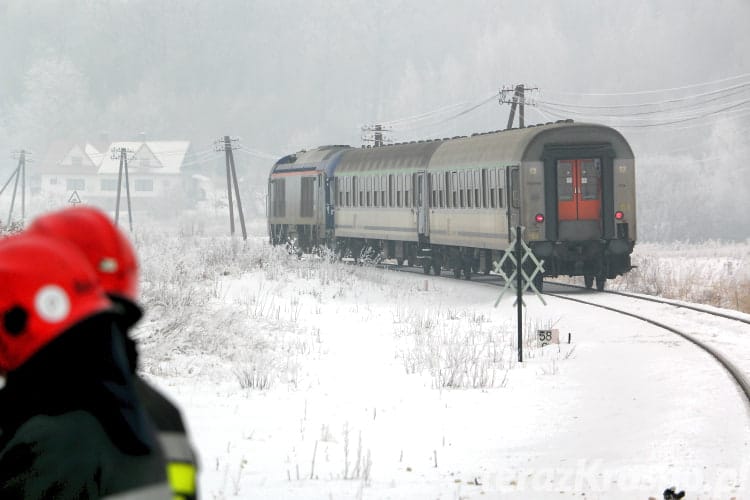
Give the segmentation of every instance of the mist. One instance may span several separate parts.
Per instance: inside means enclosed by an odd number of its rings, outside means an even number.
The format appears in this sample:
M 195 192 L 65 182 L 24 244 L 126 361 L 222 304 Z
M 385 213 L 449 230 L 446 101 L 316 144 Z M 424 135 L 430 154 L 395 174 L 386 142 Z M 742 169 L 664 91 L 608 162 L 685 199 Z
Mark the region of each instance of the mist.
M 525 116 L 527 125 L 565 118 L 609 124 L 621 131 L 634 148 L 638 171 L 639 239 L 654 241 L 750 238 L 750 196 L 750 165 L 743 159 L 750 151 L 750 1 L 736 0 L 710 2 L 677 0 L 595 1 L 372 1 L 119 0 L 0 0 L 0 182 L 16 167 L 10 151 L 24 149 L 40 158 L 54 141 L 87 142 L 105 134 L 113 140 L 130 140 L 144 136 L 154 140 L 190 140 L 195 153 L 211 149 L 213 141 L 224 134 L 239 137 L 248 154 L 240 158 L 246 188 L 261 191 L 274 157 L 323 144 L 362 145 L 362 126 L 382 122 L 391 141 L 455 136 L 506 128 L 509 107 L 492 98 L 501 88 L 522 83 L 534 89 Z M 209 157 L 196 167 L 209 171 L 223 160 Z M 644 104 L 643 108 L 606 107 Z

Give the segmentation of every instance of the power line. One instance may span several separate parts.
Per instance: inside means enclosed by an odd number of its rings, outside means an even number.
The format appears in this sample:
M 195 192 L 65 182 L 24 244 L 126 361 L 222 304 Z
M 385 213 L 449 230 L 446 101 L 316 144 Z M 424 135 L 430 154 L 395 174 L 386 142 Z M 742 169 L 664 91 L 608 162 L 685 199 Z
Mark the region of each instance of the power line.
M 487 98 L 473 104 L 458 112 L 434 122 L 418 125 L 399 127 L 393 127 L 392 130 L 399 132 L 418 130 L 434 126 L 440 125 L 472 112 L 497 98 L 500 94 L 498 91 Z M 441 110 L 456 108 L 455 104 L 432 112 L 424 113 L 424 115 L 431 115 L 426 118 L 433 118 Z M 391 126 L 394 122 L 398 122 L 400 120 L 393 120 L 395 121 L 379 122 L 383 125 L 387 125 Z
M 726 88 L 703 93 L 659 101 L 640 103 L 602 105 L 593 105 L 569 103 L 562 103 L 551 101 L 539 100 L 535 101 L 541 104 L 553 105 L 560 107 L 566 107 L 588 109 L 611 109 L 634 108 L 665 105 L 684 101 L 688 100 L 699 99 L 703 97 L 713 96 L 718 94 L 720 96 L 713 99 L 709 99 L 702 102 L 711 102 L 715 100 L 740 93 L 750 86 L 750 82 L 745 83 Z
M 716 114 L 735 109 L 740 108 L 750 103 L 750 99 L 746 99 L 724 107 L 699 114 L 665 121 L 639 124 L 631 123 L 610 124 L 610 126 L 621 128 L 648 128 L 664 126 L 683 123 L 711 116 Z M 541 107 L 547 112 L 554 116 L 565 117 L 553 108 L 547 107 Z M 624 116 L 594 116 L 594 118 L 628 118 Z M 592 116 L 568 110 L 570 114 L 578 115 L 590 118 Z M 633 121 L 642 120 L 633 117 Z M 565 112 L 567 110 L 556 110 Z
M 592 93 L 587 93 L 564 91 L 546 90 L 547 92 L 560 95 L 583 96 L 604 96 L 609 97 L 616 96 L 639 95 L 652 94 L 677 91 L 713 85 L 726 82 L 750 77 L 750 73 L 745 73 L 743 74 L 712 81 L 693 84 L 677 87 L 638 91 L 629 92 L 609 93 L 598 92 Z

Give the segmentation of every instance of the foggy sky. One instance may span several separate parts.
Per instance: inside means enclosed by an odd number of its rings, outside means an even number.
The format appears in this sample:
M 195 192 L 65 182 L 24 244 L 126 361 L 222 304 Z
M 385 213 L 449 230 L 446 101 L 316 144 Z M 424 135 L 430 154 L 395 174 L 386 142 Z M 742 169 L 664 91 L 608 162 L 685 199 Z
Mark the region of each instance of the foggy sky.
M 189 139 L 197 150 L 209 149 L 214 139 L 227 134 L 240 137 L 244 146 L 272 156 L 329 143 L 360 145 L 362 124 L 396 121 L 392 135 L 395 140 L 451 136 L 505 128 L 509 108 L 493 101 L 461 117 L 435 124 L 399 120 L 464 102 L 449 110 L 459 111 L 490 97 L 505 85 L 520 83 L 539 88 L 536 99 L 590 105 L 656 101 L 728 87 L 750 78 L 686 90 L 631 96 L 622 94 L 689 86 L 750 73 L 750 3 L 746 0 L 706 1 L 685 0 L 587 1 L 409 1 L 85 0 L 0 0 L 0 159 L 0 174 L 14 167 L 9 151 L 24 148 L 41 156 L 51 141 L 62 139 L 79 141 L 94 140 L 106 132 L 111 139 L 133 139 L 143 132 L 150 139 Z M 639 211 L 646 237 L 661 239 L 670 228 L 659 229 L 647 221 L 662 210 L 675 217 L 683 217 L 681 206 L 695 211 L 697 198 L 708 204 L 700 208 L 720 227 L 709 237 L 732 237 L 738 228 L 719 215 L 722 210 L 748 210 L 748 185 L 743 153 L 750 153 L 749 117 L 740 105 L 735 115 L 722 113 L 678 127 L 620 128 L 635 150 L 639 180 Z M 668 182 L 677 174 L 688 188 L 707 175 L 710 170 L 712 192 L 725 196 L 720 202 L 711 192 L 687 197 L 684 186 L 674 192 L 680 198 L 666 204 L 651 181 Z M 558 118 L 527 107 L 527 124 Z M 623 124 L 623 119 L 575 116 L 576 120 Z M 265 173 L 272 163 L 267 157 L 246 160 Z M 697 222 L 682 218 L 680 231 L 667 237 L 678 238 Z M 750 223 L 743 222 L 739 239 L 750 237 Z M 734 103 L 750 97 L 747 92 L 725 102 Z M 690 229 L 692 240 L 707 233 Z M 620 94 L 609 96 L 585 96 L 594 93 Z

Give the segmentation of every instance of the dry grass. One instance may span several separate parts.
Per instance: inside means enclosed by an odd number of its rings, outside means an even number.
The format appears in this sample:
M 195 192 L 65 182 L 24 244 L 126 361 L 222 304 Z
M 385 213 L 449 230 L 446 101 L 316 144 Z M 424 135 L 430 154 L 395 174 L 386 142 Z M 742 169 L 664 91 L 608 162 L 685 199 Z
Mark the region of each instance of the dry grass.
M 627 274 L 611 282 L 610 289 L 641 293 L 736 310 L 750 314 L 750 243 L 707 242 L 698 244 L 675 243 L 662 245 L 648 244 L 637 246 L 632 261 L 637 267 Z

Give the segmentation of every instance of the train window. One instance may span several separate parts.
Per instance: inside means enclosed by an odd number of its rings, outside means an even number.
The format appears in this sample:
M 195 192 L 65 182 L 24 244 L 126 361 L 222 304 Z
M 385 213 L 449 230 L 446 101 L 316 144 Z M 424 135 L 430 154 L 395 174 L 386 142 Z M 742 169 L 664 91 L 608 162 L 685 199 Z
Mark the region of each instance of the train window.
M 405 181 L 404 202 L 404 206 L 409 208 L 410 204 L 410 200 L 409 193 L 411 189 L 412 181 L 412 176 L 408 174 L 406 175 L 405 176 Z
M 379 200 L 380 184 L 380 177 L 378 176 L 374 176 L 373 179 L 373 206 L 377 207 L 380 206 Z
M 281 217 L 285 216 L 285 179 L 277 179 L 271 182 L 273 187 L 272 192 L 272 212 L 273 216 Z
M 484 190 L 483 187 L 481 175 L 484 172 L 476 171 L 474 173 L 475 184 L 474 185 L 474 193 L 475 205 L 478 209 L 482 207 Z
M 336 190 L 338 194 L 338 205 L 339 207 L 343 206 L 344 200 L 345 180 L 341 178 L 336 178 L 335 181 Z
M 386 206 L 386 194 L 387 182 L 387 178 L 384 174 L 382 177 L 381 175 L 380 192 L 380 205 L 382 206 Z
M 601 171 L 600 163 L 600 159 L 588 159 L 584 160 L 581 160 L 580 172 L 581 182 L 581 195 L 583 200 L 598 200 L 600 195 L 599 191 Z
M 451 195 L 451 208 L 458 208 L 458 198 L 457 200 L 458 192 L 458 172 L 452 172 L 451 177 L 451 187 L 450 191 Z
M 460 171 L 458 181 L 459 201 L 459 207 L 463 209 L 466 205 L 465 193 L 466 183 L 466 178 L 465 171 Z
M 300 213 L 300 217 L 313 217 L 314 190 L 315 178 L 311 177 L 303 177 L 301 180 Z
M 434 207 L 438 206 L 438 188 L 439 190 L 438 181 L 438 175 L 433 172 L 430 176 L 431 189 L 432 195 L 431 202 L 431 206 Z
M 574 199 L 574 161 L 558 161 L 557 168 L 557 183 L 558 199 L 561 201 L 570 201 Z
M 471 209 L 473 205 L 474 183 L 473 172 L 469 171 L 467 173 L 466 196 L 466 206 Z
M 496 199 L 497 194 L 495 188 L 497 180 L 497 171 L 493 169 L 489 171 L 488 180 L 488 190 L 490 201 L 489 199 L 490 208 L 496 208 L 497 204 L 497 197 Z
M 488 189 L 487 178 L 487 170 L 482 168 L 481 173 L 481 190 L 482 204 L 482 208 L 487 208 L 488 206 L 487 187 Z
M 393 174 L 389 174 L 388 177 L 388 206 L 393 208 L 394 204 L 394 178 Z
M 505 170 L 500 168 L 497 172 L 497 182 L 496 186 L 498 203 L 498 207 L 503 208 L 505 204 L 504 201 L 504 196 L 505 174 Z
M 440 174 L 436 174 L 436 179 L 438 183 L 438 207 L 443 208 L 444 206 L 444 183 L 445 177 Z
M 511 200 L 511 204 L 513 208 L 520 208 L 520 184 L 519 171 L 517 167 L 514 167 L 511 171 L 510 178 Z
M 396 178 L 397 185 L 396 190 L 396 206 L 401 208 L 402 204 L 402 198 L 403 182 L 403 178 L 400 174 Z

